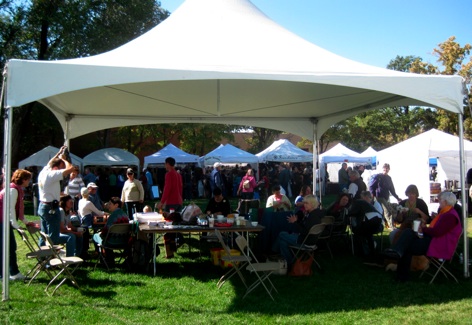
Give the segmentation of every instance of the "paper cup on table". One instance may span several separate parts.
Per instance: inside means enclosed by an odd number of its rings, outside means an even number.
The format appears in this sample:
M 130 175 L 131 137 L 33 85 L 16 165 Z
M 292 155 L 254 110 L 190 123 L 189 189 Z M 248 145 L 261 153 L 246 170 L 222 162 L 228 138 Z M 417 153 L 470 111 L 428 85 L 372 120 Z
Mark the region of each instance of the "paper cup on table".
M 208 218 L 209 226 L 210 227 L 214 227 L 214 223 L 215 219 L 213 218 Z
M 413 223 L 413 230 L 414 232 L 418 232 L 420 224 L 421 224 L 421 220 L 414 220 Z

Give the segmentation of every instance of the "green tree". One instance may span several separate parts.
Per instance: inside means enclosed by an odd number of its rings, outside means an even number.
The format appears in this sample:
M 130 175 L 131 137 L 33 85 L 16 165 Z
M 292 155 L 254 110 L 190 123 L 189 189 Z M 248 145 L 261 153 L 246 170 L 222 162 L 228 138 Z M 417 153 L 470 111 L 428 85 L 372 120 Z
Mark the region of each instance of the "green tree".
M 283 132 L 281 131 L 257 127 L 248 127 L 246 128 L 252 130 L 253 134 L 252 137 L 245 139 L 246 143 L 249 145 L 248 152 L 255 154 L 263 150 L 273 143 L 278 136 Z
M 9 58 L 45 60 L 63 59 L 87 56 L 110 50 L 131 40 L 149 30 L 167 17 L 169 13 L 160 7 L 160 2 L 153 0 L 107 0 L 103 1 L 91 0 L 78 1 L 70 0 L 44 0 L 18 1 L 0 1 L 0 64 L 4 65 Z M 43 148 L 45 143 L 60 146 L 63 141 L 63 136 L 58 137 L 57 133 L 62 133 L 59 123 L 50 111 L 38 103 L 30 103 L 14 110 L 12 146 L 12 166 L 25 155 Z M 31 117 L 34 110 L 40 111 L 35 116 L 34 122 L 42 126 L 35 128 L 31 127 Z M 98 133 L 104 137 L 97 142 L 107 142 L 109 135 L 107 131 Z M 28 140 L 37 138 L 49 139 L 53 138 L 54 142 L 49 141 L 41 142 Z

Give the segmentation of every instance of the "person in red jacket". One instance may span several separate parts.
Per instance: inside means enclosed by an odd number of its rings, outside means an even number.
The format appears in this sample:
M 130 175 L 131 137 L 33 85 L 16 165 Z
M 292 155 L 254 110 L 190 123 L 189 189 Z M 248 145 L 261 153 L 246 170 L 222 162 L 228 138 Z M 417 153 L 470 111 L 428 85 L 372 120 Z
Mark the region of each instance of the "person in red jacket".
M 171 157 L 167 157 L 165 161 L 165 167 L 167 172 L 165 176 L 164 191 L 160 202 L 157 207 L 159 209 L 163 209 L 169 212 L 170 208 L 176 211 L 181 211 L 183 201 L 182 197 L 183 193 L 183 187 L 182 178 L 180 174 L 175 170 L 175 159 Z

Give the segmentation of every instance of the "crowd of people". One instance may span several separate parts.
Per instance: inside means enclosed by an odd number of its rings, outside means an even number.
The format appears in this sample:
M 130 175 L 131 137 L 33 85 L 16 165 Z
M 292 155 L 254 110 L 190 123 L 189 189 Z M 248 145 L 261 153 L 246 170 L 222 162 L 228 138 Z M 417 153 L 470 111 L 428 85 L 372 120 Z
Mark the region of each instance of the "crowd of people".
M 370 182 L 368 190 L 362 179 L 362 169 L 348 170 L 344 164 L 340 171 L 340 193 L 336 201 L 328 207 L 322 207 L 317 197 L 312 194 L 312 180 L 309 166 L 300 164 L 290 165 L 264 165 L 257 174 L 250 165 L 228 169 L 217 163 L 210 169 L 199 172 L 194 168 L 190 168 L 190 179 L 201 177 L 206 180 L 211 191 L 205 212 L 227 215 L 232 212 L 229 197 L 235 194 L 242 199 L 252 199 L 257 195 L 266 195 L 266 207 L 276 212 L 293 211 L 287 218 L 287 224 L 296 224 L 296 231 L 291 232 L 281 231 L 272 246 L 274 252 L 280 254 L 290 266 L 295 262 L 289 246 L 301 243 L 312 226 L 321 223 L 324 216 L 333 216 L 337 227 L 350 227 L 356 243 L 356 252 L 368 261 L 377 260 L 380 256 L 398 261 L 397 279 L 404 282 L 409 276 L 409 267 L 413 256 L 424 254 L 440 257 L 454 249 L 463 228 L 460 221 L 461 209 L 457 204 L 455 195 L 450 192 L 442 192 L 439 196 L 439 211 L 430 215 L 426 202 L 420 199 L 417 187 L 412 184 L 405 191 L 406 199 L 399 199 L 389 175 L 390 165 L 384 164 L 382 172 Z M 90 237 L 88 229 L 93 227 L 98 218 L 102 218 L 106 229 L 123 216 L 128 219 L 136 212 L 143 211 L 144 201 L 153 198 L 148 184 L 159 184 L 151 170 L 143 170 L 145 181 L 135 178 L 136 172 L 133 168 L 126 168 L 126 179 L 123 183 L 120 195 L 110 196 L 105 201 L 102 193 L 115 193 L 111 184 L 107 190 L 102 190 L 100 179 L 91 175 L 91 170 L 87 168 L 82 178 L 77 167 L 72 165 L 65 154 L 63 147 L 38 174 L 38 188 L 40 227 L 56 244 L 65 244 L 65 256 L 79 256 L 88 260 Z M 175 159 L 170 157 L 165 160 L 165 173 L 157 209 L 168 212 L 182 210 L 186 191 L 184 170 L 177 168 Z M 13 230 L 19 227 L 18 220 L 32 227 L 24 218 L 23 189 L 30 183 L 33 176 L 29 171 L 20 169 L 13 173 L 12 181 L 9 187 L 11 202 L 9 216 Z M 10 234 L 10 276 L 11 280 L 24 279 L 18 268 L 15 237 L 12 230 Z M 383 231 L 386 225 L 392 230 L 389 236 L 391 247 L 378 256 L 373 236 Z M 388 200 L 391 194 L 399 201 L 399 208 L 394 210 Z M 4 218 L 2 209 L 5 187 L 0 193 L 0 218 Z M 98 233 L 94 233 L 92 240 L 96 245 L 104 238 Z M 197 181 L 191 192 L 200 190 Z M 412 225 L 417 220 L 420 224 L 414 231 Z M 269 187 L 273 195 L 267 196 Z M 310 244 L 312 240 L 308 239 L 305 243 Z

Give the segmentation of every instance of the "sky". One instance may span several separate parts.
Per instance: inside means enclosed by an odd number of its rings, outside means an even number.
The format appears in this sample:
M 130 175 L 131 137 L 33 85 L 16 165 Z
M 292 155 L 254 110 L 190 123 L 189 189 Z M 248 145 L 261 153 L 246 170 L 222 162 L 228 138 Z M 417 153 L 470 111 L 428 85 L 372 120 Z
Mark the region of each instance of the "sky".
M 412 55 L 421 57 L 424 61 L 438 66 L 437 58 L 433 54 L 433 49 L 446 40 L 451 36 L 455 36 L 458 43 L 462 46 L 466 44 L 472 44 L 472 0 L 464 0 L 323 0 L 252 0 L 251 2 L 269 17 L 280 25 L 309 41 L 327 50 L 352 60 L 379 67 L 385 68 L 397 55 L 404 56 Z M 161 7 L 173 13 L 185 0 L 161 0 Z

